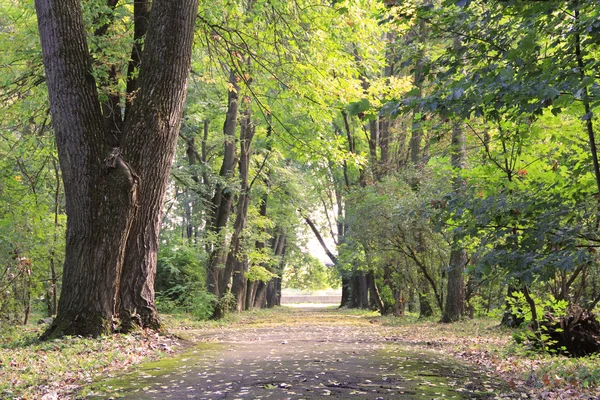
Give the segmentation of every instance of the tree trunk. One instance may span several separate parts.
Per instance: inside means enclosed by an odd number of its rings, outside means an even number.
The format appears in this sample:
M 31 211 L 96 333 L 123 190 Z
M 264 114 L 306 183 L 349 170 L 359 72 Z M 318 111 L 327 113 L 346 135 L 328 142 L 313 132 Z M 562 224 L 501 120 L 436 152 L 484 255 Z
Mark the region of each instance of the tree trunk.
M 223 294 L 220 291 L 222 276 L 224 271 L 225 239 L 223 236 L 223 231 L 227 224 L 230 215 L 233 191 L 231 187 L 223 183 L 219 183 L 215 190 L 215 194 L 212 200 L 212 216 L 209 228 L 211 232 L 216 233 L 218 243 L 213 243 L 207 250 L 209 255 L 206 267 L 206 286 L 207 290 L 218 298 Z M 233 175 L 235 166 L 236 150 L 236 144 L 235 142 L 238 111 L 238 97 L 239 87 L 237 83 L 237 77 L 234 71 L 231 71 L 229 82 L 232 88 L 228 93 L 228 106 L 223 129 L 224 137 L 224 154 L 222 164 L 220 171 L 220 177 L 225 180 L 230 179 Z
M 349 307 L 351 303 L 351 299 L 352 283 L 351 278 L 342 275 L 342 289 L 341 302 L 340 307 Z
M 258 282 L 258 286 L 255 294 L 254 303 L 254 308 L 264 308 L 266 304 L 267 286 L 268 285 L 263 282 Z
M 138 206 L 126 247 L 125 260 L 121 282 L 119 315 L 123 330 L 128 331 L 135 325 L 145 328 L 157 329 L 159 325 L 158 315 L 154 301 L 154 286 L 158 249 L 158 241 L 162 216 L 162 208 L 180 127 L 187 87 L 187 78 L 189 74 L 195 19 L 193 15 L 197 7 L 196 0 L 187 0 L 187 7 L 176 7 L 170 2 L 153 2 L 150 19 L 161 17 L 164 21 L 162 26 L 150 25 L 147 32 L 139 79 L 140 86 L 125 124 L 124 155 L 141 180 Z
M 465 249 L 460 247 L 451 249 L 447 287 L 446 304 L 441 322 L 447 323 L 457 321 L 465 314 L 465 291 L 464 272 L 467 259 L 467 254 Z
M 376 285 L 375 278 L 373 271 L 372 270 L 367 273 L 366 277 L 369 295 L 369 307 L 372 309 L 377 309 L 383 316 L 385 312 L 385 307 L 380 295 L 379 291 Z
M 285 265 L 286 245 L 286 239 L 285 235 L 281 234 L 274 249 L 274 254 L 280 258 L 279 266 L 275 272 L 278 276 L 270 281 L 267 290 L 267 307 L 272 308 L 272 307 L 281 305 L 282 273 Z
M 117 315 L 118 295 L 126 295 L 120 302 L 130 313 L 126 320 L 135 314 L 136 323 L 154 320 L 153 280 L 156 257 L 156 241 L 162 201 L 180 123 L 191 56 L 191 51 L 197 0 L 182 0 L 176 4 L 159 0 L 154 2 L 148 28 L 147 43 L 140 72 L 140 86 L 133 109 L 127 120 L 119 144 L 111 139 L 111 132 L 106 131 L 94 79 L 90 73 L 92 68 L 80 3 L 74 0 L 35 0 L 53 122 L 65 190 L 67 222 L 67 235 L 62 291 L 56 319 L 43 336 L 47 338 L 63 334 L 70 335 L 97 336 L 112 332 Z M 138 258 L 128 257 L 129 263 L 123 271 L 125 251 L 131 231 L 130 242 L 138 245 Z M 124 285 L 124 291 L 119 290 L 120 283 Z
M 366 275 L 363 271 L 359 271 L 358 273 L 359 303 L 359 307 L 362 309 L 366 309 L 369 307 L 368 294 L 368 287 L 367 282 Z
M 254 307 L 254 299 L 255 301 L 257 287 L 259 282 L 257 281 L 253 281 L 247 280 L 247 286 L 245 300 L 245 309 L 248 310 L 252 310 Z
M 252 116 L 249 107 L 243 114 L 243 118 L 240 124 L 240 149 L 239 168 L 240 190 L 236 212 L 236 218 L 234 224 L 234 228 L 225 265 L 224 275 L 220 283 L 220 293 L 225 293 L 225 287 L 233 276 L 232 292 L 236 299 L 238 311 L 243 311 L 244 307 L 246 280 L 245 276 L 247 263 L 247 255 L 243 253 L 242 244 L 242 235 L 246 225 L 247 216 L 250 199 L 249 172 L 251 149 L 251 145 L 254 135 L 254 128 L 251 120 Z
M 48 337 L 62 334 L 73 335 L 79 334 L 96 336 L 111 332 L 119 277 L 122 265 L 124 247 L 131 224 L 138 185 L 128 166 L 124 163 L 120 154 L 110 158 L 104 143 L 104 127 L 94 80 L 90 74 L 91 68 L 80 2 L 72 0 L 65 1 L 37 0 L 36 7 L 53 122 L 65 189 L 67 222 L 67 232 L 62 294 L 57 317 L 44 336 Z
M 453 234 L 453 245 L 451 250 L 448 275 L 446 303 L 441 321 L 447 323 L 457 321 L 464 315 L 465 309 L 465 289 L 464 272 L 467 261 L 467 252 L 461 245 L 457 236 Z M 455 193 L 460 193 L 465 183 L 460 175 L 466 164 L 466 150 L 465 146 L 466 140 L 464 132 L 458 123 L 453 125 L 452 136 L 452 161 L 453 173 L 456 174 L 453 178 L 453 189 Z M 459 42 L 455 38 L 455 48 L 459 47 Z
M 351 308 L 360 308 L 360 285 L 357 273 L 353 273 L 350 279 L 351 279 L 350 292 L 350 302 L 348 303 L 348 307 Z
M 267 308 L 272 308 L 280 305 L 281 289 L 281 278 L 277 277 L 272 279 L 268 284 L 266 297 L 267 303 Z

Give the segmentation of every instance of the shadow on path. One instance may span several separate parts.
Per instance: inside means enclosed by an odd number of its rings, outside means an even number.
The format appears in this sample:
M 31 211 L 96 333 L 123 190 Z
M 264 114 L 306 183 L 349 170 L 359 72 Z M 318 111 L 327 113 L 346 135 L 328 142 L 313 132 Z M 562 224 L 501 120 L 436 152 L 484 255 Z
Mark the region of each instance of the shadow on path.
M 384 328 L 370 323 L 368 318 L 342 313 L 334 309 L 298 309 L 274 312 L 270 326 L 252 325 L 220 329 L 208 329 L 196 332 L 196 339 L 205 341 L 178 356 L 143 365 L 138 371 L 115 380 L 104 382 L 103 387 L 112 391 L 110 396 L 87 397 L 101 399 L 115 398 L 136 399 L 311 399 L 329 396 L 334 398 L 377 399 L 478 399 L 497 398 L 504 388 L 501 383 L 452 359 L 441 358 L 439 354 L 417 351 L 385 339 Z

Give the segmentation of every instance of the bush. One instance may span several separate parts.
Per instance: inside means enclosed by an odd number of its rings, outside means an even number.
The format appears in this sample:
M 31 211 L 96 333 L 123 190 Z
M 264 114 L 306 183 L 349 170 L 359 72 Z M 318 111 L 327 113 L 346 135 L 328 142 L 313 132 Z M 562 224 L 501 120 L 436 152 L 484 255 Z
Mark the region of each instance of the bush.
M 160 250 L 157 266 L 157 275 L 155 281 L 155 289 L 157 297 L 157 306 L 160 312 L 169 313 L 185 312 L 190 314 L 195 318 L 201 320 L 207 319 L 212 315 L 214 306 L 214 296 L 205 290 L 205 276 L 202 262 L 204 253 L 200 252 L 195 248 L 190 246 L 177 247 L 171 246 Z

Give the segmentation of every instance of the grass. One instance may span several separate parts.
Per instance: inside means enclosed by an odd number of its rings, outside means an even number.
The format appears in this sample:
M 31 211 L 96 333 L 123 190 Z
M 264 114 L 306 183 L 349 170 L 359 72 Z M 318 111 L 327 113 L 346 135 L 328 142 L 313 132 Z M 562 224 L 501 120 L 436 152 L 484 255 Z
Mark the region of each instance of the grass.
M 379 317 L 379 322 L 386 327 L 392 338 L 404 344 L 452 355 L 500 376 L 514 388 L 526 388 L 532 398 L 600 398 L 600 355 L 578 358 L 570 358 L 559 355 L 535 353 L 525 346 L 511 340 L 517 330 L 505 328 L 499 325 L 499 320 L 491 318 L 479 318 L 472 320 L 465 320 L 451 324 L 441 324 L 434 320 L 420 321 L 414 315 L 404 318 Z
M 4 332 L 0 340 L 0 399 L 40 399 L 44 394 L 55 393 L 62 398 L 69 397 L 82 386 L 102 377 L 114 375 L 144 361 L 157 358 L 172 352 L 177 343 L 173 338 L 163 337 L 156 334 L 142 333 L 131 335 L 115 335 L 94 339 L 78 337 L 65 337 L 55 340 L 42 342 L 37 339 L 41 333 L 41 328 L 36 326 L 28 326 L 19 331 Z

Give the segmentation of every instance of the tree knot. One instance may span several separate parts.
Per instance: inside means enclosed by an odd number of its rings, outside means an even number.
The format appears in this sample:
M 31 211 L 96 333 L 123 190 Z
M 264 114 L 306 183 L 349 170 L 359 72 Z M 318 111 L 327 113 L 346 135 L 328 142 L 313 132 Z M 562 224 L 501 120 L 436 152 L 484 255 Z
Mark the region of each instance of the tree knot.
M 141 180 L 130 165 L 130 164 L 125 161 L 122 154 L 122 148 L 118 147 L 114 147 L 111 151 L 109 155 L 105 158 L 104 163 L 105 168 L 110 169 L 118 168 L 124 175 L 127 180 L 131 186 L 133 191 L 139 184 Z

